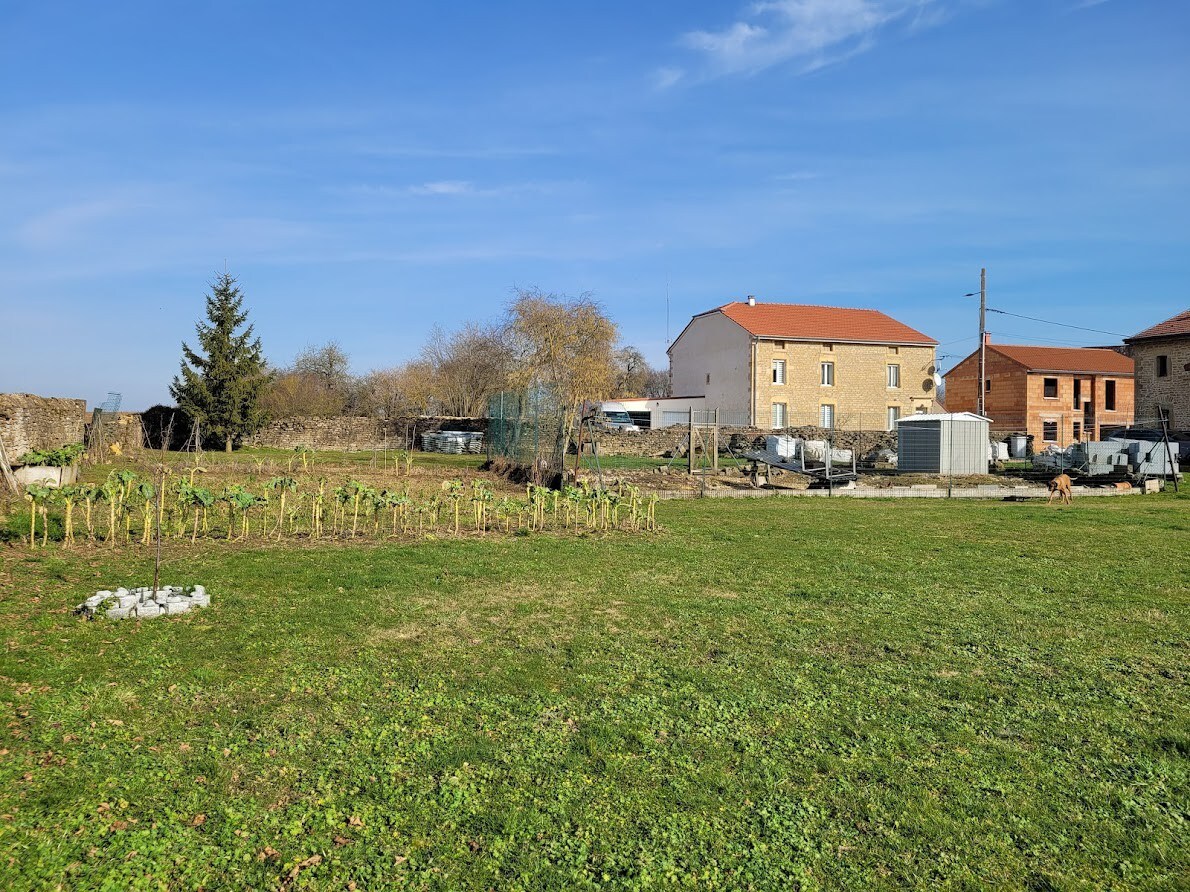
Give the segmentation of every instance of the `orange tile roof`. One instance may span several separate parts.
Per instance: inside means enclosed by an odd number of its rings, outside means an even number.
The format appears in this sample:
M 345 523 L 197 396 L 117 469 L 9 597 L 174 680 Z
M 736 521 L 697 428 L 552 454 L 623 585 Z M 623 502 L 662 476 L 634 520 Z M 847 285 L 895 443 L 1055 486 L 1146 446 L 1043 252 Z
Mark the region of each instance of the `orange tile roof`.
M 754 307 L 745 302 L 731 302 L 709 312 L 720 312 L 755 336 L 780 339 L 925 345 L 936 345 L 937 341 L 877 310 L 810 305 L 757 302 Z
M 1190 335 L 1190 308 L 1183 312 L 1138 333 L 1125 340 L 1131 342 L 1139 340 L 1175 336 L 1185 336 Z
M 998 353 L 1034 371 L 1094 373 L 1132 375 L 1134 371 L 1134 364 L 1132 359 L 1113 350 L 1104 348 L 1083 348 L 992 344 L 987 344 L 987 349 Z

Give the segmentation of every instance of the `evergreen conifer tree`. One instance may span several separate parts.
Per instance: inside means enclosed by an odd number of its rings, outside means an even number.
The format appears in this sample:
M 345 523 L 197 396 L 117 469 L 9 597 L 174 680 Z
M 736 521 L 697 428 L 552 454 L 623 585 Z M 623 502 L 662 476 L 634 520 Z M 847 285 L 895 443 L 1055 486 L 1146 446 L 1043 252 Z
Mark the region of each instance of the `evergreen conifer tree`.
M 222 440 L 228 453 L 232 450 L 234 441 L 259 429 L 264 419 L 258 400 L 268 378 L 259 338 L 254 338 L 252 324 L 240 330 L 247 320 L 247 311 L 242 309 L 243 297 L 234 277 L 224 272 L 211 286 L 212 292 L 206 298 L 207 323 L 197 322 L 198 350 L 192 350 L 184 341 L 180 376 L 174 378 L 170 390 L 179 407 L 198 422 L 204 435 Z

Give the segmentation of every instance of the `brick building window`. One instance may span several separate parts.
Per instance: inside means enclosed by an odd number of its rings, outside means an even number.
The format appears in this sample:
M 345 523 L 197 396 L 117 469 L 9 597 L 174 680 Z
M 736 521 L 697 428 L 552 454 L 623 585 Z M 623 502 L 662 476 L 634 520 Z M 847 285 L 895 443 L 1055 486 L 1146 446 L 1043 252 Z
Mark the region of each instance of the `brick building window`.
M 821 384 L 824 386 L 833 386 L 835 382 L 835 364 L 832 362 L 821 362 Z
M 1077 378 L 1073 382 L 1073 408 L 1078 409 L 1082 408 L 1082 380 Z
M 1057 442 L 1058 436 L 1058 421 L 1043 421 L 1043 440 L 1046 442 Z
M 786 360 L 772 360 L 772 383 L 776 385 L 784 385 L 786 382 Z
M 772 404 L 771 420 L 771 425 L 773 429 L 782 429 L 788 426 L 788 415 L 786 403 L 781 402 Z
M 1076 441 L 1081 441 L 1082 427 L 1081 422 L 1073 422 L 1073 439 Z
M 1104 385 L 1104 406 L 1105 410 L 1114 411 L 1116 408 L 1116 382 L 1113 380 L 1105 380 Z
M 1167 355 L 1158 355 L 1156 358 L 1156 373 L 1158 377 L 1167 377 L 1169 374 L 1169 359 Z
M 835 417 L 835 407 L 831 404 L 822 404 L 820 408 L 820 426 L 824 428 L 833 429 Z
M 900 407 L 896 406 L 889 406 L 887 414 L 887 429 L 890 431 L 896 430 L 897 422 L 901 415 Z
M 1049 399 L 1058 399 L 1058 378 L 1043 378 L 1043 397 Z
M 901 385 L 901 378 L 900 374 L 901 368 L 899 364 L 889 364 L 887 367 L 887 377 L 888 387 L 893 388 L 899 388 Z
M 777 349 L 784 350 L 786 346 L 786 342 L 782 340 L 774 341 L 774 348 Z
M 990 393 L 992 389 L 992 382 L 990 378 L 987 378 L 984 383 L 985 384 L 984 391 L 986 393 Z

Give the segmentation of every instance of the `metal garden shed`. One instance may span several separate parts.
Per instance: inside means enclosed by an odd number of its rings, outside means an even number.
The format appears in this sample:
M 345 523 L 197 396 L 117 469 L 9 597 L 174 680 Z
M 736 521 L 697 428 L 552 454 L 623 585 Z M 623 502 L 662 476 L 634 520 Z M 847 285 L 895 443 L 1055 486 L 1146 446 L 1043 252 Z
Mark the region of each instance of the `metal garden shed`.
M 902 472 L 967 475 L 988 473 L 989 460 L 989 419 L 970 412 L 917 414 L 899 419 L 897 423 L 898 445 L 898 470 Z

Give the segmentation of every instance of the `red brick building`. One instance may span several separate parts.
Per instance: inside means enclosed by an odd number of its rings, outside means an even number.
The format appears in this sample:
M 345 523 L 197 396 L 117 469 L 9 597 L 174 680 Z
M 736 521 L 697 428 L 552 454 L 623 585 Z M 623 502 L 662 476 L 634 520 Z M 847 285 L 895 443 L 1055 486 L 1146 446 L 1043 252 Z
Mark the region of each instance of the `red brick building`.
M 1017 431 L 1032 434 L 1038 450 L 1049 444 L 1067 445 L 1072 442 L 1099 439 L 1101 427 L 1132 424 L 1134 413 L 1134 376 L 1132 359 L 1112 349 L 1006 345 L 986 343 L 985 414 L 991 418 L 991 430 L 999 432 Z M 979 354 L 978 349 L 947 372 L 945 402 L 949 412 L 977 411 L 977 389 Z

